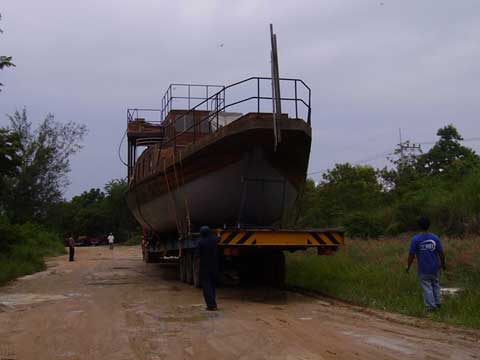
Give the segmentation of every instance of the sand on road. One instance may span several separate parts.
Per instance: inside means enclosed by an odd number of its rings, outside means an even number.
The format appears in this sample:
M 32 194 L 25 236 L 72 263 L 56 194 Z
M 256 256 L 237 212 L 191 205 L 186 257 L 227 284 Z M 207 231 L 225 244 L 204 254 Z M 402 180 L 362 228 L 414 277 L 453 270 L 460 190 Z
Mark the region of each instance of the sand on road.
M 65 256 L 49 259 L 47 271 L 24 277 L 0 289 L 0 360 L 57 359 L 285 359 L 478 359 L 480 355 L 480 332 L 456 328 L 423 320 L 363 309 L 327 299 L 306 296 L 291 292 L 259 288 L 223 288 L 218 291 L 218 302 L 221 310 L 213 313 L 205 311 L 200 290 L 176 281 L 175 265 L 143 264 L 138 247 L 117 247 L 112 251 L 105 247 L 77 248 L 76 261 L 70 264 Z

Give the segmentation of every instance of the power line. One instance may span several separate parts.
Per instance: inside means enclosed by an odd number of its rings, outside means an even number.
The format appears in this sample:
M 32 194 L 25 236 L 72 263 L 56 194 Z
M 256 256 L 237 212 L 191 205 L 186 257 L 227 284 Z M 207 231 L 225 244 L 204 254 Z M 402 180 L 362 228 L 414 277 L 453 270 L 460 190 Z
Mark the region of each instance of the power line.
M 364 159 L 351 162 L 352 165 L 358 165 L 368 163 L 379 159 L 383 157 L 387 157 L 394 154 L 390 148 L 389 150 L 376 154 Z M 403 142 L 401 141 L 399 145 L 401 150 L 421 150 L 420 145 L 431 145 L 435 144 L 438 140 L 436 141 L 431 141 L 412 143 L 408 141 Z M 322 169 L 307 173 L 307 176 L 314 175 L 323 174 L 330 169 Z M 470 138 L 465 138 L 459 142 L 469 142 L 480 141 L 480 137 L 472 137 Z
M 350 163 L 353 165 L 358 165 L 368 163 L 385 157 L 393 154 L 390 149 L 381 153 L 378 153 L 367 158 L 366 158 L 352 162 Z M 325 173 L 325 172 L 330 169 L 320 169 L 322 170 L 317 170 L 309 173 L 306 175 L 315 175 Z
M 480 141 L 480 137 L 474 137 L 470 138 L 466 138 L 462 140 L 459 141 L 461 142 L 469 142 Z M 417 144 L 424 145 L 433 145 L 438 141 L 429 141 L 425 142 L 420 142 Z

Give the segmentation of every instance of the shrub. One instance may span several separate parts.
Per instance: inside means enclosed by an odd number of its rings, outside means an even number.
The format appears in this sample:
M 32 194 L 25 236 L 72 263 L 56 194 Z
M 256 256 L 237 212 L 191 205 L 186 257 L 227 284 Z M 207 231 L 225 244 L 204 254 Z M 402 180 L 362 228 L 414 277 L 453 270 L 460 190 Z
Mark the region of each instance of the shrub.
M 343 222 L 343 226 L 344 226 L 348 235 L 352 237 L 371 238 L 375 238 L 379 236 L 384 234 L 385 230 L 385 225 L 382 218 L 381 214 L 357 212 L 356 213 L 350 214 L 346 216 Z
M 16 224 L 11 224 L 6 217 L 0 217 L 0 284 L 10 280 L 16 277 L 32 273 L 36 271 L 42 270 L 45 266 L 43 258 L 46 256 L 52 256 L 60 254 L 64 252 L 62 241 L 59 236 L 45 229 L 41 225 L 28 223 L 20 225 Z

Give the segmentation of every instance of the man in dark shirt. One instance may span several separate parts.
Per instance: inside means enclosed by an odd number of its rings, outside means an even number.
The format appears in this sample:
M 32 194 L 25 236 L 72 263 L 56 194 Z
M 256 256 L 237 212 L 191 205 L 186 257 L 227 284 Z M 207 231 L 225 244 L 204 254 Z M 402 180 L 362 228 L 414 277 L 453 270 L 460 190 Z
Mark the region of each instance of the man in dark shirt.
M 421 217 L 418 222 L 419 226 L 423 231 L 413 237 L 410 244 L 408 262 L 406 270 L 408 273 L 415 257 L 417 258 L 418 271 L 418 275 L 423 292 L 424 301 L 427 311 L 435 310 L 441 307 L 440 294 L 439 275 L 440 265 L 445 271 L 445 260 L 442 243 L 436 235 L 428 232 L 430 225 L 430 220 L 425 217 Z
M 213 234 L 208 226 L 203 226 L 200 230 L 200 235 L 196 250 L 196 256 L 198 256 L 200 260 L 200 280 L 203 291 L 204 298 L 207 306 L 207 310 L 213 311 L 217 310 L 216 297 L 216 283 L 218 272 L 218 250 L 217 248 L 218 238 Z
M 73 236 L 71 235 L 68 240 L 69 252 L 69 262 L 74 261 L 75 247 L 75 242 Z

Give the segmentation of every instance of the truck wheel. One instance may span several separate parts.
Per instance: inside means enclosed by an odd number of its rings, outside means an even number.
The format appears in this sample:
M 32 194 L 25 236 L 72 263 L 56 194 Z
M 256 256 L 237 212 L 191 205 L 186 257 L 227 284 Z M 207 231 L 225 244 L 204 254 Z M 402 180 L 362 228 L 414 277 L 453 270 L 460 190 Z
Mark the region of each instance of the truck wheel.
M 192 285 L 193 283 L 193 257 L 191 251 L 187 252 L 185 257 L 186 269 L 186 281 L 187 283 Z
M 271 277 L 272 286 L 281 288 L 285 286 L 286 269 L 285 258 L 284 253 L 280 251 L 281 252 L 276 252 L 272 254 L 271 258 L 272 270 L 272 279 Z
M 261 284 L 266 285 L 271 287 L 280 288 L 284 287 L 285 281 L 285 275 L 286 271 L 285 264 L 285 259 L 284 255 L 282 251 L 277 251 L 259 255 L 256 259 L 254 264 L 256 270 L 257 276 L 257 282 Z
M 180 282 L 186 282 L 186 278 L 185 263 L 185 257 L 183 254 L 179 259 L 178 268 Z

